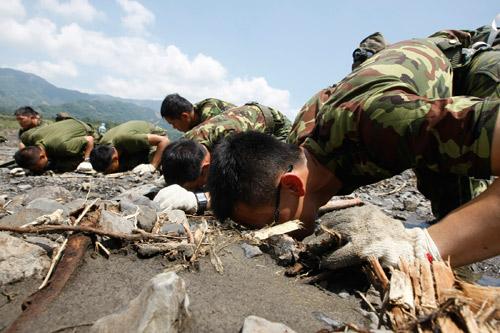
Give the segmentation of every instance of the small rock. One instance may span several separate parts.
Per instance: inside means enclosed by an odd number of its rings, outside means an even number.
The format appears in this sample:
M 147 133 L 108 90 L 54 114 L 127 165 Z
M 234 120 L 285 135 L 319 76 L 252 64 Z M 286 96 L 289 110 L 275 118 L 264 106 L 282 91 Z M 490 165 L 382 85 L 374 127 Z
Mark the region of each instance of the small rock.
M 255 246 L 245 243 L 244 243 L 240 245 L 243 248 L 245 256 L 248 258 L 250 258 L 261 255 L 263 254 L 259 247 Z
M 188 220 L 184 211 L 175 209 L 174 210 L 170 210 L 163 212 L 167 215 L 169 223 L 183 224 L 188 222 Z
M 405 199 L 403 202 L 404 209 L 411 212 L 415 212 L 417 208 L 418 204 L 417 200 L 413 199 L 414 200 L 409 199 Z
M 39 217 L 47 213 L 41 209 L 33 208 L 24 208 L 15 213 L 12 215 L 8 215 L 0 219 L 0 225 L 14 227 L 19 227 L 25 224 L 35 221 Z M 10 204 L 9 207 L 10 209 Z
M 109 315 L 100 319 L 91 327 L 90 331 L 96 333 L 128 332 L 132 333 L 153 332 L 176 332 L 181 331 L 190 315 L 188 308 L 189 304 L 189 298 L 186 291 L 185 282 L 173 272 L 159 274 L 149 281 L 138 296 L 130 302 L 123 311 Z
M 156 211 L 147 206 L 141 205 L 139 205 L 140 212 L 137 218 L 138 224 L 139 227 L 144 230 L 148 232 L 151 232 L 153 228 L 157 218 L 157 214 Z
M 16 168 L 12 168 L 14 169 L 10 170 L 9 174 L 14 177 L 21 177 L 26 175 L 26 173 L 23 168 L 18 167 Z
M 9 235 L 5 233 L 0 233 L 0 286 L 34 276 L 38 278 L 43 277 L 43 273 L 47 270 L 50 265 L 50 260 L 44 250 L 38 246 L 30 244 L 18 238 Z
M 100 218 L 100 224 L 104 230 L 114 232 L 121 232 L 131 234 L 135 227 L 134 222 L 130 220 L 126 219 L 119 215 L 117 215 L 106 210 L 102 210 Z
M 81 185 L 81 191 L 82 191 L 86 192 L 90 190 L 92 185 L 91 182 L 83 182 Z
M 30 202 L 25 206 L 28 208 L 33 208 L 38 209 L 44 211 L 44 213 L 51 213 L 59 209 L 63 210 L 64 214 L 64 216 L 67 216 L 67 211 L 64 205 L 52 199 L 42 198 L 37 198 Z
M 21 184 L 23 185 L 19 185 L 17 186 L 20 191 L 26 191 L 32 189 L 32 186 L 28 184 Z
M 51 185 L 51 186 L 36 187 L 31 190 L 27 192 L 24 200 L 24 205 L 38 198 L 45 198 L 49 199 L 60 200 L 64 202 L 68 202 L 74 199 L 71 193 L 63 187 Z
M 45 237 L 33 236 L 25 236 L 24 239 L 27 242 L 38 246 L 45 250 L 48 256 L 51 257 L 54 250 L 58 247 L 58 243 L 55 242 L 50 239 Z
M 185 231 L 185 230 L 182 224 L 172 223 L 164 223 L 160 229 L 160 233 L 164 234 L 171 233 L 175 233 L 179 235 L 184 235 Z
M 272 322 L 260 317 L 254 315 L 246 317 L 240 332 L 243 333 L 295 333 L 295 331 L 285 325 L 281 323 Z
M 64 205 L 65 212 L 69 212 L 67 213 L 70 214 L 78 210 L 79 209 L 83 208 L 87 200 L 80 198 L 69 202 Z

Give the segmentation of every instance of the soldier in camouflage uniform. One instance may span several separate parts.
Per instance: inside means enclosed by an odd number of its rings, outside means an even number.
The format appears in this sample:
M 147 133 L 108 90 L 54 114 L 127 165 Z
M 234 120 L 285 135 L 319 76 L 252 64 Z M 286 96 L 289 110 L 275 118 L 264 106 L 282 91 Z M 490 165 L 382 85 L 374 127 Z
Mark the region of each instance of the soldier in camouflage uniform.
M 25 132 L 20 136 L 21 141 L 26 147 L 16 152 L 14 158 L 19 166 L 30 170 L 34 172 L 42 172 L 48 169 L 62 172 L 75 170 L 80 171 L 91 171 L 89 160 L 90 153 L 93 148 L 94 141 L 96 137 L 96 133 L 90 125 L 75 119 L 67 119 L 41 127 L 36 127 Z
M 221 142 L 213 152 L 208 183 L 214 213 L 222 220 L 228 217 L 247 226 L 258 227 L 299 218 L 304 224 L 304 230 L 294 236 L 302 237 L 313 232 L 318 209 L 334 195 L 348 194 L 359 187 L 388 178 L 410 168 L 424 168 L 440 174 L 452 174 L 482 178 L 500 174 L 500 100 L 460 96 L 452 96 L 453 69 L 449 60 L 436 44 L 428 40 L 413 40 L 393 44 L 368 59 L 334 87 L 322 91 L 308 102 L 296 119 L 289 137 L 289 146 L 267 136 L 252 132 L 235 135 Z M 500 214 L 500 183 L 497 179 L 490 188 L 470 203 L 461 207 L 430 228 L 427 234 L 419 239 L 435 246 L 444 258 L 451 255 L 452 265 L 460 265 L 500 253 L 500 226 L 497 221 Z
M 162 167 L 164 171 L 164 177 L 167 185 L 178 184 L 190 190 L 196 190 L 202 188 L 206 182 L 210 160 L 210 152 L 217 142 L 230 134 L 251 131 L 256 131 L 272 135 L 281 141 L 285 141 L 292 125 L 285 115 L 274 109 L 257 103 L 248 103 L 243 106 L 233 108 L 207 120 L 185 133 L 182 139 L 170 145 L 165 151 L 162 158 Z
M 171 94 L 166 96 L 162 103 L 161 110 L 161 114 L 164 119 L 176 129 L 180 131 L 185 132 L 213 117 L 216 116 L 229 109 L 235 107 L 233 104 L 213 98 L 207 98 L 193 105 L 189 101 L 177 94 Z
M 500 99 L 500 58 L 498 54 L 500 50 L 500 35 L 492 36 L 492 27 L 484 26 L 474 30 L 445 30 L 437 32 L 430 36 L 428 40 L 436 44 L 447 56 L 450 60 L 453 68 L 453 85 L 452 92 L 453 96 L 465 95 L 486 98 Z M 417 187 L 431 202 L 434 215 L 439 220 L 454 209 L 469 201 L 484 191 L 490 182 L 485 180 L 451 174 L 438 174 L 427 168 L 418 168 L 414 170 L 418 177 Z M 387 43 L 381 33 L 377 32 L 365 38 L 353 53 L 353 69 L 359 67 L 365 60 L 387 47 Z M 489 40 L 491 45 L 485 44 Z

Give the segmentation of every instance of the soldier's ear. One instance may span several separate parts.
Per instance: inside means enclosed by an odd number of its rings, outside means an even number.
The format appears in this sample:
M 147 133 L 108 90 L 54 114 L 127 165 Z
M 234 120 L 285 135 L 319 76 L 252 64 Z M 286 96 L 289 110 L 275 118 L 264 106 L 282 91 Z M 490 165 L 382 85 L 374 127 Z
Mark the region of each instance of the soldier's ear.
M 297 174 L 290 172 L 288 172 L 282 175 L 280 180 L 282 188 L 291 192 L 295 195 L 299 197 L 304 196 L 305 194 L 305 188 L 303 180 Z

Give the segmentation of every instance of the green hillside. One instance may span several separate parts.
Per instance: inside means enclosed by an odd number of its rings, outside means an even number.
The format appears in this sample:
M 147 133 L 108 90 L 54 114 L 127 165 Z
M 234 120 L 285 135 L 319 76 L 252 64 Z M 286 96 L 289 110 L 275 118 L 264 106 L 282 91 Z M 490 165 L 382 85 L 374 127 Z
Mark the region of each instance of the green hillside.
M 41 112 L 44 118 L 50 119 L 60 112 L 66 112 L 77 118 L 94 123 L 104 122 L 109 123 L 120 123 L 130 120 L 146 120 L 157 124 L 167 129 L 171 139 L 178 138 L 181 134 L 160 118 L 159 111 L 160 101 L 124 99 L 106 95 L 98 95 L 83 93 L 78 91 L 60 88 L 53 85 L 42 78 L 36 75 L 8 68 L 0 68 L 0 114 L 12 115 L 15 109 L 21 106 L 29 105 Z

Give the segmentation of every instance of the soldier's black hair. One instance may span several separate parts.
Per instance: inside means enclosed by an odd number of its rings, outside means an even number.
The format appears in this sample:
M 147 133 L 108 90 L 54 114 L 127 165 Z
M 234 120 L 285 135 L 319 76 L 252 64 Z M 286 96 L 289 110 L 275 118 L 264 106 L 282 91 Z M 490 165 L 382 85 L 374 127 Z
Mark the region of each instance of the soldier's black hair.
M 105 172 L 109 167 L 111 165 L 113 152 L 113 147 L 110 145 L 96 145 L 92 150 L 90 156 L 90 162 L 95 170 L 101 172 Z
M 177 94 L 170 94 L 166 96 L 162 103 L 161 108 L 161 116 L 164 118 L 170 117 L 168 118 L 178 119 L 183 112 L 189 113 L 193 110 L 193 106 L 188 100 L 181 96 Z
M 14 158 L 18 166 L 22 167 L 23 168 L 32 170 L 36 165 L 38 162 L 40 158 L 41 149 L 37 146 L 28 146 L 18 151 L 14 154 Z
M 23 106 L 25 107 L 21 107 L 15 110 L 14 115 L 17 116 L 39 116 L 40 114 L 31 107 L 29 106 Z
M 211 161 L 208 178 L 208 189 L 210 193 L 212 210 L 218 218 L 222 221 L 229 217 L 233 214 L 234 206 L 238 202 L 254 206 L 260 206 L 271 203 L 275 198 L 276 192 L 276 182 L 279 175 L 286 172 L 287 168 L 300 160 L 301 152 L 298 146 L 284 143 L 269 135 L 252 131 L 232 135 L 225 138 L 212 150 Z
M 162 156 L 162 169 L 166 185 L 178 184 L 181 185 L 187 182 L 196 180 L 201 174 L 201 164 L 207 152 L 206 148 L 201 144 L 193 140 L 185 139 L 181 139 L 167 146 Z

